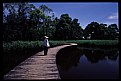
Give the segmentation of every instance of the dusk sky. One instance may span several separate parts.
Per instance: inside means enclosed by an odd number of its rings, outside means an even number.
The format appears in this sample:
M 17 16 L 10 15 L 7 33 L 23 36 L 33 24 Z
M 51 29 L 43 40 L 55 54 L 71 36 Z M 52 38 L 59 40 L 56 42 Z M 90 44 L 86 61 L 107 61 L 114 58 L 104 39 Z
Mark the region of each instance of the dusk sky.
M 76 18 L 80 21 L 77 23 L 80 23 L 80 27 L 81 25 L 84 29 L 86 25 L 87 27 L 87 23 L 88 24 L 94 21 L 100 23 L 104 23 L 109 25 L 110 24 L 117 24 L 118 26 L 118 2 L 39 2 L 41 3 L 37 2 L 33 2 L 32 4 L 33 4 L 37 7 L 38 7 L 43 4 L 47 6 L 52 9 L 55 15 L 55 17 L 56 17 L 60 18 L 61 14 L 65 14 L 65 13 L 69 14 L 69 15 L 72 19 Z

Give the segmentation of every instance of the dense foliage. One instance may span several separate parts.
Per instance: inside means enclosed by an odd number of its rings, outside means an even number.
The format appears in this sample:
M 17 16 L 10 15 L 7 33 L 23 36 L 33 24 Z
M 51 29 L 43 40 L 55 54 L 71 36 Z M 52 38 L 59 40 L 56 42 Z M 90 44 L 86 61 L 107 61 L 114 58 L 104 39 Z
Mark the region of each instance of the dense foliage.
M 33 4 L 27 3 L 3 3 L 3 41 L 18 41 L 16 40 L 25 41 L 32 41 L 43 40 L 43 36 L 45 35 L 49 36 L 50 39 L 55 40 L 67 40 L 84 39 L 118 39 L 119 37 L 119 30 L 116 24 L 112 24 L 108 26 L 107 25 L 102 23 L 100 24 L 97 22 L 92 22 L 85 27 L 84 28 L 86 29 L 82 29 L 82 28 L 78 22 L 78 19 L 76 18 L 72 19 L 69 15 L 70 14 L 63 14 L 59 17 L 61 18 L 54 17 L 54 15 L 53 10 L 49 8 L 45 5 L 40 5 L 39 8 L 35 7 Z

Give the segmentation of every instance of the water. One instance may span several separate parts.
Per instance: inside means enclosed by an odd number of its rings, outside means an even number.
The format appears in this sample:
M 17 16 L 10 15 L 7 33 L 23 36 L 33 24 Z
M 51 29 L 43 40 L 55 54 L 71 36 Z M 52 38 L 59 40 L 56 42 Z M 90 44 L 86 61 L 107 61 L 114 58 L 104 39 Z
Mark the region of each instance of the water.
M 104 47 L 104 49 L 96 48 L 88 48 L 76 46 L 71 46 L 73 47 L 68 47 L 63 49 L 58 52 L 56 57 L 56 61 L 60 76 L 63 79 L 119 79 L 119 50 L 116 48 L 105 49 Z

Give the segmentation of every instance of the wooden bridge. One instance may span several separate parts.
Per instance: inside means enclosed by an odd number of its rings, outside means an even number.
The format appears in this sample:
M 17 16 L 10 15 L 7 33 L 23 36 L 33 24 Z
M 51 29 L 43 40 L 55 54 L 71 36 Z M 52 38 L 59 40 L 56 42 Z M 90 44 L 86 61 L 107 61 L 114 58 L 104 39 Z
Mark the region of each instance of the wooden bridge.
M 5 74 L 3 79 L 6 80 L 34 80 L 49 79 L 61 79 L 59 75 L 59 74 L 56 64 L 56 55 L 59 50 L 65 47 L 73 45 L 78 45 L 76 44 L 71 43 L 71 44 L 59 46 L 51 48 L 49 48 L 48 53 L 49 54 L 44 56 L 43 50 L 42 52 L 38 52 L 38 53 L 32 56 L 21 63 L 13 69 L 9 71 L 6 75 Z

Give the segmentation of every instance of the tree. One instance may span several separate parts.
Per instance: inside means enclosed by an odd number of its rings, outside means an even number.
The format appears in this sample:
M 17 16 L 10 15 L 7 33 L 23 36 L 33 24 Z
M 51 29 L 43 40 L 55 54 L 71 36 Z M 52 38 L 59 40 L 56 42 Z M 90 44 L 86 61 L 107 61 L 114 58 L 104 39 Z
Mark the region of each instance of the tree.
M 100 26 L 100 33 L 101 31 L 100 39 L 108 39 L 108 31 L 107 24 L 105 24 L 101 23 Z
M 90 34 L 92 40 L 93 39 L 118 39 L 119 37 L 119 30 L 116 24 L 112 24 L 107 27 L 107 24 L 103 24 L 103 23 L 100 24 L 96 22 L 90 22 L 92 23 L 88 24 L 84 30 L 84 34 L 85 38 L 88 38 Z
M 91 35 L 91 39 L 101 39 L 101 36 L 103 32 L 99 30 L 101 30 L 99 23 L 95 22 L 90 22 L 92 23 L 88 24 L 84 30 L 84 34 L 86 39 L 90 36 L 88 35 Z
M 51 17 L 55 16 L 54 15 L 54 14 L 50 12 L 53 12 L 52 9 L 48 8 L 46 5 L 42 5 L 39 7 L 45 15 L 44 14 L 42 18 L 43 20 L 43 29 L 44 35 L 47 35 L 47 30 L 48 28 L 47 27 L 49 26 L 50 18 Z M 45 29 L 46 28 L 46 31 Z M 47 25 L 47 26 L 46 26 L 46 25 Z
M 17 14 L 15 10 L 15 5 L 11 3 L 7 3 L 3 4 L 3 20 L 4 18 L 3 27 L 3 40 L 9 41 L 14 40 L 16 39 L 16 35 L 15 34 L 17 33 L 16 30 L 17 29 L 16 26 L 17 25 L 15 20 L 17 20 Z M 8 15 L 4 12 L 8 11 Z M 6 15 L 5 16 L 5 14 L 6 14 Z
M 74 18 L 71 24 L 71 33 L 70 31 L 71 35 L 70 33 L 71 39 L 82 39 L 83 35 L 83 30 L 81 26 L 79 26 L 78 19 L 75 18 L 75 20 Z
M 36 8 L 35 10 L 32 10 L 29 12 L 30 16 L 30 21 L 33 28 L 39 29 L 39 25 L 38 27 L 39 23 L 40 21 L 41 23 L 41 19 L 44 14 L 43 14 L 41 10 Z
M 12 42 L 13 38 L 15 40 L 31 40 L 31 39 L 33 40 L 33 34 L 36 35 L 37 39 L 38 39 L 38 36 L 48 35 L 52 36 L 51 32 L 52 32 L 53 28 L 52 30 L 50 27 L 52 24 L 52 20 L 54 20 L 54 12 L 53 14 L 52 9 L 49 8 L 45 5 L 41 5 L 40 8 L 36 8 L 33 4 L 30 4 L 25 2 L 23 3 L 4 3 L 3 6 L 3 18 L 4 22 L 3 20 L 4 26 L 4 36 L 3 36 L 7 41 L 9 38 Z M 5 9 L 8 13 L 6 16 L 5 13 Z M 6 39 L 6 37 L 8 36 L 6 35 L 10 36 Z M 43 26 L 43 30 L 42 32 L 42 28 Z M 39 32 L 38 33 L 38 34 L 35 33 Z M 8 32 L 10 34 L 8 35 L 8 34 Z M 31 34 L 32 36 L 30 36 Z M 41 39 L 40 37 L 39 39 Z
M 70 40 L 71 39 L 82 39 L 83 37 L 84 36 L 87 40 L 87 38 L 96 39 L 119 39 L 119 29 L 116 24 L 112 24 L 108 26 L 106 25 L 108 24 L 102 24 L 104 23 L 99 24 L 98 22 L 92 22 L 86 26 L 87 27 L 83 30 L 79 23 L 77 18 L 72 19 L 69 15 L 70 14 L 61 14 L 60 18 L 54 18 L 54 14 L 52 10 L 53 9 L 51 9 L 45 5 L 41 5 L 39 6 L 41 7 L 37 8 L 32 4 L 30 4 L 25 2 L 23 3 L 4 3 L 3 6 L 3 39 L 4 41 L 21 40 L 41 40 L 43 36 L 43 35 L 47 35 L 52 39 Z M 6 13 L 7 11 L 7 15 Z
M 82 29 L 80 25 L 79 27 L 78 19 L 73 19 L 73 22 L 72 20 L 71 16 L 70 18 L 68 14 L 63 14 L 59 17 L 61 18 L 59 19 L 56 18 L 55 22 L 56 20 L 56 27 L 54 35 L 56 38 L 57 39 L 65 40 L 70 39 L 82 39 L 83 35 L 83 29 Z
M 112 24 L 108 26 L 108 31 L 109 39 L 117 39 L 119 35 L 118 31 L 119 33 L 119 30 L 116 24 Z
M 71 21 L 72 20 L 69 16 L 68 14 L 62 14 L 56 26 L 55 33 L 56 37 L 55 35 L 56 39 L 60 39 L 65 40 L 69 38 L 70 27 Z
M 34 9 L 34 6 L 30 4 L 26 3 L 5 3 L 3 4 L 4 8 L 4 11 L 5 9 L 7 13 L 8 12 L 7 16 L 6 17 L 6 25 L 3 26 L 7 26 L 3 28 L 5 29 L 4 32 L 4 37 L 6 37 L 6 35 L 9 35 L 8 39 L 9 38 L 13 38 L 9 41 L 14 40 L 26 40 L 27 38 L 27 34 L 26 34 L 28 27 L 27 23 L 28 23 L 27 17 L 28 13 L 28 12 L 32 10 L 33 7 Z M 6 33 L 10 32 L 9 33 L 9 34 Z M 7 31 L 9 32 L 6 32 Z M 16 33 L 13 33 L 14 32 Z

